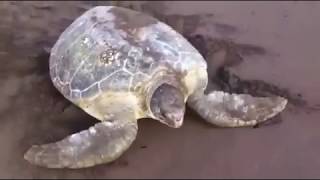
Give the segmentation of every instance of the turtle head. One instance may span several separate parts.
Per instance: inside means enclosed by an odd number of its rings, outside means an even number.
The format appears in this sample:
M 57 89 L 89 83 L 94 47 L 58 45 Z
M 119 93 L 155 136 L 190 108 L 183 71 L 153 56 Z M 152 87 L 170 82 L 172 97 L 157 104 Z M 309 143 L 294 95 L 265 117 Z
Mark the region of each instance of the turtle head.
M 151 97 L 150 106 L 150 108 L 155 117 L 161 122 L 169 126 L 169 127 L 178 128 L 183 124 L 183 120 L 185 111 L 185 108 L 184 95 L 180 89 L 176 87 L 166 83 L 162 83 L 158 88 L 156 88 Z

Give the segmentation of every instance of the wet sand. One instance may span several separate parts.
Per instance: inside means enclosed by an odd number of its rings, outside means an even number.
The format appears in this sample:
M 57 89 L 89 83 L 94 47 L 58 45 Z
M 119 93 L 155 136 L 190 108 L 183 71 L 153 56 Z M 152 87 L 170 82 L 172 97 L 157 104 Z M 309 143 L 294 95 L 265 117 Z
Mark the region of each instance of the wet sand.
M 45 4 L 30 2 L 0 2 L 0 18 L 2 22 L 0 26 L 0 58 L 3 62 L 0 68 L 0 81 L 2 85 L 0 92 L 1 101 L 0 106 L 0 160 L 0 178 L 315 178 L 320 177 L 320 158 L 318 154 L 320 150 L 319 111 L 296 105 L 289 106 L 281 115 L 282 122 L 273 125 L 256 128 L 227 129 L 215 128 L 205 122 L 192 111 L 188 109 L 183 127 L 178 129 L 172 129 L 150 119 L 139 120 L 139 134 L 131 148 L 116 162 L 87 169 L 77 170 L 56 170 L 40 168 L 28 164 L 23 158 L 23 154 L 31 145 L 55 141 L 75 132 L 88 127 L 96 121 L 76 107 L 68 106 L 68 102 L 54 89 L 49 78 L 47 58 L 46 54 L 41 55 L 43 48 L 51 46 L 64 28 L 87 8 L 93 5 L 103 4 L 103 2 L 92 3 L 86 2 L 49 2 Z M 261 80 L 298 94 L 313 108 L 320 103 L 320 88 L 318 48 L 320 25 L 316 20 L 320 15 L 320 2 L 151 2 L 144 5 L 142 10 L 169 21 L 179 31 L 187 36 L 202 35 L 207 43 L 211 38 L 234 43 L 236 48 L 222 47 L 228 50 L 230 62 L 238 61 L 228 69 L 246 80 Z M 216 46 L 202 46 L 200 42 L 199 51 L 214 51 Z M 182 19 L 184 26 L 179 25 L 179 19 Z M 134 4 L 133 8 L 140 8 L 142 6 Z M 122 7 L 129 3 L 121 3 Z M 209 54 L 207 60 L 212 61 Z

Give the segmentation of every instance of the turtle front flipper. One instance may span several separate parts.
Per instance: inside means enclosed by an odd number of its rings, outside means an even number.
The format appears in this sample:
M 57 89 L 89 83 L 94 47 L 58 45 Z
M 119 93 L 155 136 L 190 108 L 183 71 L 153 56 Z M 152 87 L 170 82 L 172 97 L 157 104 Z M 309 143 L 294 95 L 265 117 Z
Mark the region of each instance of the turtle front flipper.
M 274 97 L 254 97 L 250 95 L 246 94 L 230 94 L 225 92 L 219 91 L 214 91 L 206 95 L 204 94 L 191 96 L 188 101 L 188 105 L 198 113 L 202 118 L 211 123 L 220 127 L 243 127 L 254 126 L 260 123 L 264 122 L 273 117 L 282 111 L 286 108 L 287 101 L 286 99 L 278 96 Z
M 137 123 L 135 122 L 116 121 L 112 122 L 104 121 L 93 126 L 86 130 L 73 134 L 58 142 L 41 145 L 34 145 L 28 150 L 24 156 L 24 158 L 32 164 L 49 168 L 69 168 L 73 169 L 91 167 L 99 164 L 111 162 L 116 159 L 126 151 L 135 139 L 138 129 Z

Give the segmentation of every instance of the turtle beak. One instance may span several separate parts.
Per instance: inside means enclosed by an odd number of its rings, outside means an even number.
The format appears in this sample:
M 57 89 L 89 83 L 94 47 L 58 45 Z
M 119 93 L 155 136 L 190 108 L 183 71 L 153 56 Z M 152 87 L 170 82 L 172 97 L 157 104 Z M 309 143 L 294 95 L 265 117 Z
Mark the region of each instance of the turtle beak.
M 172 112 L 164 114 L 165 118 L 165 119 L 164 123 L 168 125 L 170 127 L 174 128 L 178 128 L 182 126 L 184 117 L 184 111 L 179 111 L 177 112 Z

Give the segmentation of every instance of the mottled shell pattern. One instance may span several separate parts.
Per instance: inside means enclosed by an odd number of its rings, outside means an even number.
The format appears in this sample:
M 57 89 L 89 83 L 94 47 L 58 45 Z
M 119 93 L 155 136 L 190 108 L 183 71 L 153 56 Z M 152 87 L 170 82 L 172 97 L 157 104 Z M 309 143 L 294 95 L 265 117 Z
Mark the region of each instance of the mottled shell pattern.
M 109 113 L 116 111 L 118 107 L 112 106 L 118 102 L 126 103 L 128 108 L 130 105 L 139 106 L 143 106 L 145 92 L 142 90 L 157 82 L 156 76 L 163 76 L 169 73 L 174 73 L 179 76 L 186 90 L 186 97 L 194 91 L 199 78 L 207 79 L 206 72 L 207 65 L 203 58 L 195 48 L 181 35 L 167 25 L 152 17 L 146 14 L 124 8 L 111 6 L 97 6 L 87 11 L 78 18 L 62 33 L 51 51 L 50 62 L 50 74 L 55 87 L 68 99 L 80 107 L 93 116 L 100 120 L 107 119 L 105 110 L 101 109 L 110 108 Z M 134 111 L 136 117 L 145 116 L 144 108 L 130 109 Z

